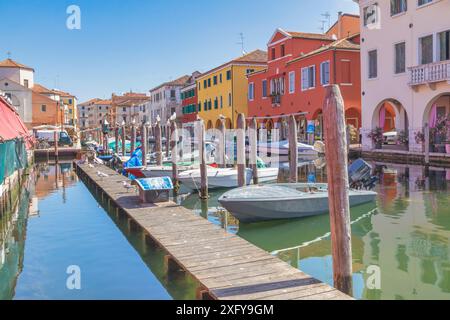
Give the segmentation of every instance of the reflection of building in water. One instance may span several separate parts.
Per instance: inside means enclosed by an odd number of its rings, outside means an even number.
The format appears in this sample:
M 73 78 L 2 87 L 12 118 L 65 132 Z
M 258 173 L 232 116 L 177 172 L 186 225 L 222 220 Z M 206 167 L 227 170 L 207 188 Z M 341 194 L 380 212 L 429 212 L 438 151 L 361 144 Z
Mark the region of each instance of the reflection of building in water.
M 390 195 L 386 198 L 382 198 L 383 204 L 380 208 L 380 214 L 373 216 L 372 220 L 373 228 L 363 239 L 365 244 L 363 262 L 365 266 L 376 265 L 381 268 L 381 290 L 377 291 L 364 289 L 364 298 L 376 297 L 383 299 L 418 299 L 422 298 L 445 299 L 450 299 L 450 208 L 449 195 L 447 191 L 446 170 L 432 171 L 428 176 L 422 167 L 414 166 L 389 165 L 389 183 L 379 186 Z M 387 190 L 388 186 L 394 188 L 398 181 L 403 182 L 397 185 L 398 191 L 396 197 L 392 198 L 392 194 Z M 432 186 L 440 187 L 441 192 L 421 192 L 424 186 L 428 188 Z M 397 181 L 391 182 L 392 176 Z
M 76 183 L 78 178 L 72 168 L 71 162 L 61 162 L 56 165 L 50 165 L 46 163 L 38 163 L 36 166 L 36 183 L 35 192 L 38 199 L 42 199 L 52 193 L 56 190 L 62 188 L 64 193 L 64 189 Z

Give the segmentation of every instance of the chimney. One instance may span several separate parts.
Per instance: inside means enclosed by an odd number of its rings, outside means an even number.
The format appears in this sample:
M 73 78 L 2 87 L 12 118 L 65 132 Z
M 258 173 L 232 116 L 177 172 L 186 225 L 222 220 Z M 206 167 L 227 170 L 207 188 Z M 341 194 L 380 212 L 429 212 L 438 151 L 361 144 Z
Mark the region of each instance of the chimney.
M 338 20 L 337 25 L 338 23 L 337 27 L 338 31 L 337 30 L 338 34 L 337 35 L 338 39 L 341 39 L 343 36 L 343 30 L 342 32 L 343 25 L 342 20 L 343 14 L 340 10 L 340 12 L 338 12 Z

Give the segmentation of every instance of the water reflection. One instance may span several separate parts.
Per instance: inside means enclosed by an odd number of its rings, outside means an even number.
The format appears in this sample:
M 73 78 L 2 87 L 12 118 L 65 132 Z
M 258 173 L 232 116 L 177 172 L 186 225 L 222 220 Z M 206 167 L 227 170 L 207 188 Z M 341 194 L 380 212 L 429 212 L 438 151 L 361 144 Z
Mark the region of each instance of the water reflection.
M 376 190 L 379 194 L 376 204 L 357 207 L 351 209 L 354 282 L 354 296 L 359 299 L 450 299 L 450 192 L 448 187 L 450 183 L 450 169 L 434 168 L 427 169 L 420 166 L 395 165 L 382 163 L 372 163 L 375 173 L 379 175 L 380 182 Z M 240 224 L 230 214 L 223 211 L 217 201 L 224 191 L 211 193 L 211 199 L 207 202 L 201 202 L 195 194 L 179 201 L 181 204 L 225 228 L 230 232 L 235 233 L 269 252 L 278 255 L 281 259 L 323 281 L 332 284 L 332 272 L 331 245 L 329 234 L 329 219 L 327 215 L 289 221 L 268 222 L 252 224 Z M 326 167 L 319 168 L 313 164 L 309 163 L 298 170 L 302 181 L 309 181 L 313 175 L 316 182 L 326 182 Z M 381 288 L 370 290 L 366 284 L 370 275 L 367 271 L 370 266 L 379 266 L 381 271 Z M 288 169 L 282 169 L 280 178 L 288 177 Z

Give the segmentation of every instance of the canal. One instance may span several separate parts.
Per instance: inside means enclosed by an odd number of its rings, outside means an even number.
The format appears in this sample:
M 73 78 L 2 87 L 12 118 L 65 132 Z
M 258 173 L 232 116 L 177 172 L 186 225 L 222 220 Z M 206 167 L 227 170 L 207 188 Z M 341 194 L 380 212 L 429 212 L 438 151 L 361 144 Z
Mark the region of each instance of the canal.
M 69 162 L 56 164 L 40 163 L 30 170 L 29 178 L 21 190 L 20 199 L 15 210 L 0 218 L 0 299 L 194 299 L 197 285 L 193 279 L 182 275 L 166 275 L 164 263 L 165 252 L 147 245 L 141 232 L 129 230 L 126 219 L 116 216 L 107 204 L 94 197 L 95 193 L 79 181 Z M 450 299 L 450 170 L 432 168 L 429 172 L 422 167 L 385 164 L 374 164 L 380 179 L 377 203 L 352 208 L 352 229 L 354 297 L 360 299 Z M 212 222 L 270 252 L 286 262 L 319 279 L 332 285 L 331 244 L 329 234 L 329 220 L 327 215 L 297 220 L 242 225 L 219 207 L 217 200 L 224 191 L 212 193 L 209 201 L 200 201 L 197 195 L 179 196 L 176 201 Z M 326 167 L 323 162 L 307 163 L 300 170 L 301 180 L 315 179 L 319 182 L 326 181 Z M 69 290 L 67 282 L 71 275 L 66 272 L 70 266 L 80 267 L 81 290 Z M 281 181 L 289 172 L 283 171 Z

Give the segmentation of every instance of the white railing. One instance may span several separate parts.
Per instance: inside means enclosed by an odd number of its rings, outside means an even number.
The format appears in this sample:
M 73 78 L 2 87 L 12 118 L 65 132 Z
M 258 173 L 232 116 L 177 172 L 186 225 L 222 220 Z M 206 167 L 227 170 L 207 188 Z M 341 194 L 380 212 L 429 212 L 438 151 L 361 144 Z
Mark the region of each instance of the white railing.
M 413 86 L 418 85 L 438 82 L 443 81 L 450 81 L 450 60 L 438 62 L 409 68 L 410 76 L 410 81 L 409 85 Z

